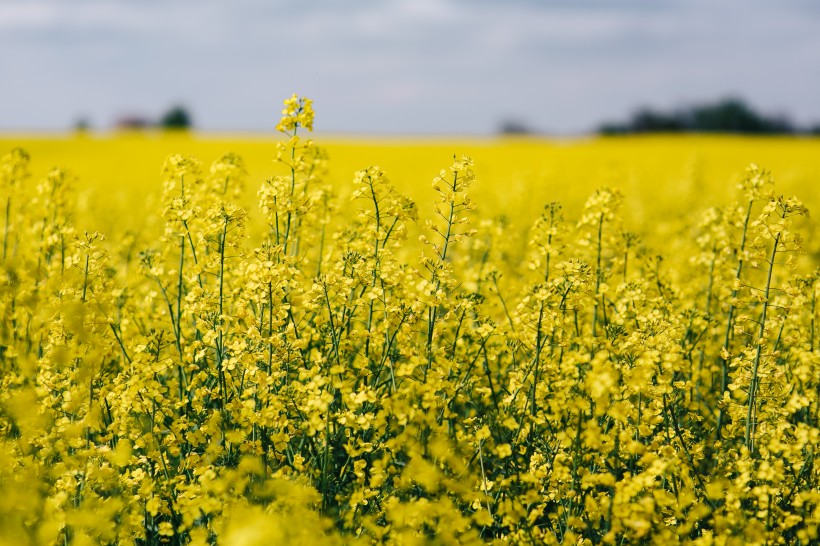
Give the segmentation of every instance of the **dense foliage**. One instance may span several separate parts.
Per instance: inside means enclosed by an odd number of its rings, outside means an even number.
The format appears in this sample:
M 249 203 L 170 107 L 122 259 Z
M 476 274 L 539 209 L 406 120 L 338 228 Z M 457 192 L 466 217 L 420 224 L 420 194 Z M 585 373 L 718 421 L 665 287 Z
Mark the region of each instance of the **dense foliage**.
M 800 132 L 813 132 L 815 128 L 810 128 L 806 131 L 799 130 L 784 116 L 770 116 L 758 113 L 743 101 L 736 98 L 729 98 L 712 103 L 697 105 L 668 112 L 647 108 L 639 109 L 627 123 L 614 123 L 604 124 L 599 131 L 606 134 L 662 132 L 672 133 L 679 132 L 733 133 L 762 134 L 794 134 Z
M 77 230 L 71 176 L 57 169 L 32 186 L 28 154 L 14 149 L 0 163 L 4 210 L 0 345 L 0 544 L 485 544 L 675 544 L 817 543 L 820 506 L 815 450 L 820 438 L 820 355 L 816 333 L 817 263 L 801 252 L 800 220 L 807 212 L 798 200 L 774 194 L 770 173 L 755 166 L 748 167 L 734 205 L 711 209 L 680 228 L 670 246 L 686 269 L 671 276 L 665 261 L 622 224 L 620 192 L 603 187 L 589 198 L 578 221 L 566 221 L 558 203 L 548 203 L 532 224 L 526 250 L 511 244 L 505 220 L 479 217 L 470 196 L 475 177 L 470 158 L 457 158 L 433 180 L 435 203 L 416 206 L 375 165 L 356 172 L 352 202 L 340 203 L 324 177 L 326 157 L 303 133 L 314 125 L 311 101 L 294 96 L 285 102 L 276 157 L 287 173 L 264 180 L 257 194 L 264 236 L 246 233 L 248 214 L 235 203 L 247 179 L 241 158 L 227 154 L 205 171 L 192 157 L 172 156 L 163 168 L 162 236 L 147 242 L 127 232 L 104 235 Z M 417 243 L 407 235 L 421 218 L 424 234 Z

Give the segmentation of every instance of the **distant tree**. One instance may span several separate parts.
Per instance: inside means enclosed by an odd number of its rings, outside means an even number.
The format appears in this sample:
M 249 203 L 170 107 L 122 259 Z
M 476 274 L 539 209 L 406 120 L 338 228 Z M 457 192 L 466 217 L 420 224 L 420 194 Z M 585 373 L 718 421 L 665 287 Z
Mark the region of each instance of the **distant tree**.
M 693 130 L 705 132 L 760 133 L 790 133 L 794 131 L 793 127 L 785 120 L 761 115 L 755 112 L 741 100 L 736 98 L 729 98 L 713 104 L 702 105 L 692 108 L 686 115 Z
M 124 130 L 129 131 L 146 129 L 151 126 L 151 121 L 142 115 L 134 114 L 127 114 L 129 115 L 120 116 L 115 122 L 115 127 L 119 130 Z
M 673 113 L 669 114 L 648 109 L 641 109 L 634 114 L 631 124 L 632 132 L 678 132 L 684 129 L 684 124 L 678 113 Z
M 709 132 L 732 133 L 777 134 L 791 134 L 795 132 L 794 126 L 785 117 L 767 116 L 759 114 L 740 99 L 736 98 L 728 98 L 716 102 L 691 106 L 669 112 L 665 112 L 647 108 L 639 109 L 626 124 L 606 123 L 597 130 L 602 134 L 616 134 L 658 132 Z
M 623 123 L 611 122 L 606 122 L 598 128 L 597 132 L 603 135 L 622 135 L 630 132 L 630 129 L 627 124 Z
M 175 106 L 167 111 L 160 119 L 160 126 L 165 129 L 189 129 L 192 125 L 191 116 L 185 108 L 181 106 Z
M 75 132 L 82 133 L 88 132 L 91 128 L 90 121 L 85 117 L 80 117 L 74 124 L 73 128 Z
M 534 131 L 524 122 L 517 120 L 503 120 L 499 127 L 498 133 L 504 135 L 523 135 L 532 134 Z

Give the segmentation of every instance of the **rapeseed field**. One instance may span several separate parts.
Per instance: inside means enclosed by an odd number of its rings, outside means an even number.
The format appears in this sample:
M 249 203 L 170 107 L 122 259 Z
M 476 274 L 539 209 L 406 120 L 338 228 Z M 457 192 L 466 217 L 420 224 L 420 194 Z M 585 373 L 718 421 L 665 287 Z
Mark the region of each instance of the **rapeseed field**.
M 820 468 L 813 463 L 820 437 L 820 346 L 817 305 L 820 247 L 809 209 L 816 210 L 819 140 L 712 137 L 594 139 L 563 142 L 533 139 L 372 142 L 311 138 L 315 114 L 310 100 L 295 96 L 286 100 L 276 139 L 143 134 L 62 139 L 11 137 L 0 139 L 0 189 L 3 211 L 0 352 L 0 545 L 69 544 L 396 544 L 816 544 L 820 538 Z

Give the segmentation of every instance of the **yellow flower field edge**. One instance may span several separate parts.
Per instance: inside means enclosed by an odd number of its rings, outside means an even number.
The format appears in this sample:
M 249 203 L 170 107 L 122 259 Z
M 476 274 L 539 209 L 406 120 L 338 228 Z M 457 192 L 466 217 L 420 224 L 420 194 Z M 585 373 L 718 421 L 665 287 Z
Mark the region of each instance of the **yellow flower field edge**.
M 514 250 L 501 220 L 478 217 L 469 193 L 476 182 L 470 158 L 457 158 L 433 180 L 436 202 L 419 206 L 395 190 L 378 166 L 358 171 L 351 203 L 339 203 L 323 176 L 327 157 L 304 133 L 313 129 L 312 102 L 295 96 L 285 101 L 276 158 L 289 174 L 267 178 L 257 193 L 265 235 L 259 240 L 245 233 L 247 214 L 234 203 L 247 181 L 241 157 L 228 154 L 205 171 L 193 157 L 172 156 L 163 168 L 163 235 L 147 242 L 127 233 L 85 233 L 77 228 L 70 175 L 59 169 L 32 185 L 27 153 L 16 149 L 0 160 L 3 228 L 0 351 L 0 544 L 685 544 L 816 544 L 820 519 L 820 471 L 813 461 L 820 437 L 820 355 L 816 333 L 818 278 L 814 257 L 802 254 L 798 218 L 808 213 L 799 201 L 775 194 L 770 173 L 749 166 L 734 205 L 709 209 L 680 229 L 688 270 L 672 280 L 660 255 L 622 225 L 620 192 L 604 188 L 591 195 L 578 221 L 565 220 L 558 203 L 548 203 L 532 224 L 526 254 Z M 425 227 L 419 242 L 407 240 L 408 226 L 421 218 Z

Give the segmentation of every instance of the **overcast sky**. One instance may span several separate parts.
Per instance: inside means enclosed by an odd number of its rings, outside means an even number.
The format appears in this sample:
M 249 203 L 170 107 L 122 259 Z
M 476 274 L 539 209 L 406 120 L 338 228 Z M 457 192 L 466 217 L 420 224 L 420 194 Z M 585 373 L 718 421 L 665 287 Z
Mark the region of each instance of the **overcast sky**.
M 536 129 L 565 135 L 590 130 L 603 120 L 624 119 L 638 106 L 670 107 L 732 95 L 745 97 L 755 108 L 767 113 L 789 113 L 795 122 L 820 122 L 820 2 L 813 0 L 597 0 L 291 0 L 0 0 L 0 129 L 67 129 L 83 116 L 96 128 L 109 128 L 120 114 L 156 116 L 175 103 L 186 104 L 201 129 L 270 131 L 275 125 L 282 99 L 295 92 L 315 99 L 318 129 L 327 132 L 473 134 L 490 134 L 506 119 L 519 119 Z

